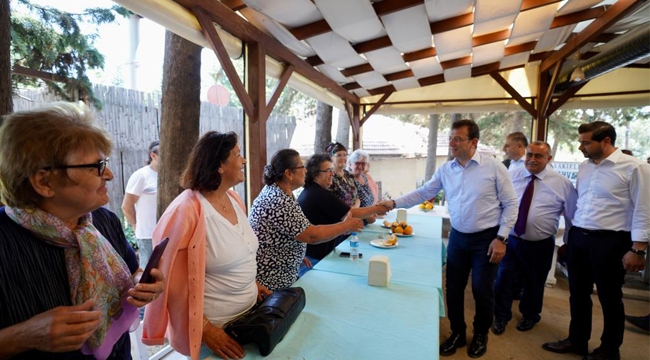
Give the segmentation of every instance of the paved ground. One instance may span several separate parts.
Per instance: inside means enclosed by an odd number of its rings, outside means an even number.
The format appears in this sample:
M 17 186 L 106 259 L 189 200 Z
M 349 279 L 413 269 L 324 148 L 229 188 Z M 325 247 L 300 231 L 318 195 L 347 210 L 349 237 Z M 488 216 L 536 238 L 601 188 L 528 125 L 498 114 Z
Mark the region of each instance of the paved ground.
M 508 325 L 505 333 L 499 336 L 489 333 L 488 352 L 482 359 L 491 360 L 558 360 L 562 359 L 573 360 L 580 360 L 581 356 L 570 354 L 554 354 L 541 349 L 543 342 L 556 341 L 567 337 L 570 318 L 568 280 L 559 270 L 556 275 L 558 281 L 555 287 L 547 288 L 545 292 L 544 306 L 541 322 L 532 330 L 528 332 L 520 332 L 515 329 L 516 324 L 521 316 L 517 310 L 518 302 L 513 305 L 514 318 Z M 626 285 L 624 289 L 624 301 L 626 313 L 630 315 L 645 315 L 650 313 L 650 294 L 647 284 L 641 283 L 639 274 L 631 274 L 626 277 Z M 626 322 L 623 347 L 621 349 L 621 359 L 628 360 L 650 360 L 650 335 Z M 590 351 L 599 346 L 603 323 L 602 311 L 595 292 L 592 296 L 593 305 L 593 327 L 591 340 L 589 344 Z M 470 285 L 467 287 L 465 301 L 465 316 L 470 327 L 472 318 L 474 314 L 474 304 L 471 294 Z M 440 331 L 442 341 L 450 334 L 449 321 L 445 318 L 441 320 Z M 464 347 L 451 357 L 440 357 L 448 360 L 469 359 Z M 468 331 L 468 340 L 471 340 L 472 333 Z

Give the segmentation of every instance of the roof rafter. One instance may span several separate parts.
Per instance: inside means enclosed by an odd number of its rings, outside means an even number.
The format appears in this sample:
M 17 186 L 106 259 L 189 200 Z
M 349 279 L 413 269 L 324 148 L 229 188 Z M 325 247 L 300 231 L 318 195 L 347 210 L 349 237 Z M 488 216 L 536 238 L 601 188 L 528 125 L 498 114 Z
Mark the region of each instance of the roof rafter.
M 300 58 L 289 50 L 277 40 L 254 26 L 231 10 L 228 6 L 218 1 L 202 0 L 176 0 L 176 2 L 185 7 L 191 9 L 197 6 L 205 9 L 212 21 L 218 23 L 223 29 L 246 42 L 258 42 L 263 46 L 269 56 L 280 62 L 292 65 L 294 65 L 296 72 L 310 79 L 320 86 L 330 91 L 337 96 L 343 99 L 348 99 L 354 103 L 359 103 L 359 97 L 349 92 L 337 83 Z
M 570 41 L 567 41 L 564 46 L 557 51 L 550 55 L 547 59 L 543 60 L 540 66 L 540 72 L 547 71 L 558 62 L 562 61 L 602 33 L 613 24 L 643 4 L 646 0 L 619 0 L 610 7 L 601 15 Z

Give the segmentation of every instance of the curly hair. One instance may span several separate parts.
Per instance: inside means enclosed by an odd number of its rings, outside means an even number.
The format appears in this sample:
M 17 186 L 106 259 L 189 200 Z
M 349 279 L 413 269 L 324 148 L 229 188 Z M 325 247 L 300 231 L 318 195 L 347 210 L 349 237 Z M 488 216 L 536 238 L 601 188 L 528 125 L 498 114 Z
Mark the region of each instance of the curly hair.
M 314 180 L 319 174 L 321 170 L 320 167 L 322 163 L 327 162 L 332 162 L 330 155 L 325 153 L 315 154 L 311 157 L 310 157 L 305 166 L 307 171 L 305 178 L 305 184 L 313 184 Z

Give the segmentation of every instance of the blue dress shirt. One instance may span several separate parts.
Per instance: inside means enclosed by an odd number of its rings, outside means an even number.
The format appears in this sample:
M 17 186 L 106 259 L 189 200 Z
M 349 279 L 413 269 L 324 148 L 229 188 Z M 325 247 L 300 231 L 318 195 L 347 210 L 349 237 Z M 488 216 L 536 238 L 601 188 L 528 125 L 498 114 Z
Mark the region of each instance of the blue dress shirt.
M 502 163 L 491 157 L 476 152 L 464 167 L 455 159 L 444 164 L 437 170 L 431 179 L 420 188 L 395 200 L 396 207 L 410 207 L 432 198 L 442 189 L 449 204 L 450 221 L 453 228 L 464 233 L 473 233 L 485 230 L 500 225 L 498 235 L 506 237 L 516 222 L 518 211 L 518 200 L 509 173 Z

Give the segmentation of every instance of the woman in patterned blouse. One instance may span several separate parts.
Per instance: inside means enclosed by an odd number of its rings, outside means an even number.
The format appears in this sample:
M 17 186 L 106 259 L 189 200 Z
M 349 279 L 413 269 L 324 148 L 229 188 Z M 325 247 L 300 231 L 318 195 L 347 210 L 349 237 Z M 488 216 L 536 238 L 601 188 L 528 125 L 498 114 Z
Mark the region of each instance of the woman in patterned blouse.
M 330 190 L 346 204 L 351 207 L 359 207 L 360 203 L 352 174 L 346 169 L 346 165 L 348 157 L 348 153 L 346 147 L 339 142 L 331 143 L 324 150 L 332 157 L 334 165 L 334 177 Z
M 375 199 L 369 184 L 369 181 L 365 173 L 365 169 L 369 164 L 369 154 L 363 150 L 357 149 L 348 157 L 347 168 L 349 172 L 353 175 L 354 180 L 361 207 L 365 207 L 374 205 Z
M 265 186 L 253 203 L 249 217 L 249 221 L 258 238 L 259 246 L 257 253 L 258 281 L 271 290 L 289 287 L 298 279 L 298 271 L 305 254 L 306 244 L 316 244 L 330 240 L 344 233 L 363 230 L 363 223 L 361 219 L 353 218 L 349 213 L 340 222 L 329 225 L 314 225 L 306 218 L 292 192 L 304 185 L 306 170 L 298 152 L 292 149 L 281 149 L 272 157 L 271 164 L 266 166 L 264 170 L 264 176 Z

